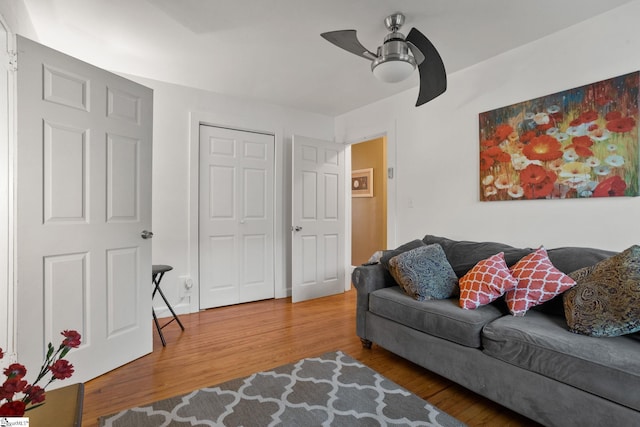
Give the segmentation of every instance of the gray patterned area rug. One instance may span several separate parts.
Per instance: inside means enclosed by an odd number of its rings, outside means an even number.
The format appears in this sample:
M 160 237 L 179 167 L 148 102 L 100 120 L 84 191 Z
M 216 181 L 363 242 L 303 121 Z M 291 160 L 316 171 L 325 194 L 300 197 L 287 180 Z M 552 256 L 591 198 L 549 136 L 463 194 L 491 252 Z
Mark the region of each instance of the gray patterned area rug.
M 100 427 L 214 426 L 242 426 L 246 427 L 285 426 L 305 427 L 310 426 L 426 426 L 458 427 L 464 424 L 340 351 L 336 351 L 313 358 L 308 358 L 264 372 L 260 372 L 245 378 L 232 380 L 214 387 L 200 389 L 187 394 L 159 401 L 146 406 L 129 409 L 116 414 L 100 418 Z

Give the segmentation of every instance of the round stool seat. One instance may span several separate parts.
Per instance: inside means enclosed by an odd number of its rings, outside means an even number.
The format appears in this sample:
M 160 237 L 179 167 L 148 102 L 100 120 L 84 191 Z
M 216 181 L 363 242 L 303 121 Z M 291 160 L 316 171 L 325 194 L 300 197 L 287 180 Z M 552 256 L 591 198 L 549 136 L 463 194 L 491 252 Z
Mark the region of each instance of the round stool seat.
M 152 265 L 152 274 L 155 275 L 160 273 L 164 273 L 169 271 L 173 269 L 173 267 L 168 265 Z

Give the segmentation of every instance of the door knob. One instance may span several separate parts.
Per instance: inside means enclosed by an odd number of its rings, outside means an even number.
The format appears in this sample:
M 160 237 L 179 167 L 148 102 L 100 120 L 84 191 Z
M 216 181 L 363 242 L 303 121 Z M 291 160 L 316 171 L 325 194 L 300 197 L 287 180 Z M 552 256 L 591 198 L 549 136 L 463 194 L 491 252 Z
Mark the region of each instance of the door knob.
M 302 230 L 302 227 L 300 226 L 296 226 L 292 229 L 297 232 Z
M 141 237 L 144 239 L 149 239 L 153 237 L 153 232 L 147 230 L 143 230 L 141 233 Z

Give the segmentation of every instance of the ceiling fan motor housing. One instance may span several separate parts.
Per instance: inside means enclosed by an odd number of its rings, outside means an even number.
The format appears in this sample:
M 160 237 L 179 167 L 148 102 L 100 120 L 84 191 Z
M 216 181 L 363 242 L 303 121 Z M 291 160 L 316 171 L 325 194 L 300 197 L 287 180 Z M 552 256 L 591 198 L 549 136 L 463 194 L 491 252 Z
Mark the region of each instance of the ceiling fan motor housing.
M 408 65 L 406 68 L 409 73 L 414 70 L 416 66 L 416 62 L 408 47 L 403 35 L 401 33 L 393 32 L 385 37 L 385 41 L 377 50 L 377 58 L 371 62 L 371 68 L 375 75 L 375 69 L 380 65 L 392 61 L 398 61 L 406 63 Z M 398 75 L 397 79 L 385 79 L 385 81 L 391 82 L 395 82 L 405 79 L 406 75 L 402 78 Z

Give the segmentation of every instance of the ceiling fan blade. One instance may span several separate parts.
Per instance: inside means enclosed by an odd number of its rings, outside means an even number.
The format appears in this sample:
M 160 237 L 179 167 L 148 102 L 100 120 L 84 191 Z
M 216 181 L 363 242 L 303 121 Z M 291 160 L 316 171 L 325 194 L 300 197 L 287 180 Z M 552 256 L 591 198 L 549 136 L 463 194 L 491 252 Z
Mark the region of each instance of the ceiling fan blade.
M 444 64 L 438 52 L 434 46 L 421 32 L 413 27 L 406 37 L 406 41 L 417 48 L 423 55 L 426 59 L 418 66 L 420 78 L 420 84 L 419 95 L 415 106 L 419 106 L 435 98 L 445 92 L 447 87 L 447 78 Z
M 413 55 L 417 65 L 421 65 L 425 58 L 421 51 L 414 44 L 410 42 L 406 42 Z
M 334 31 L 322 33 L 321 36 L 330 42 L 337 46 L 354 54 L 369 60 L 373 60 L 377 58 L 375 54 L 367 50 L 358 40 L 356 34 L 356 30 L 337 30 L 339 31 Z

